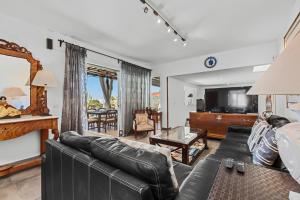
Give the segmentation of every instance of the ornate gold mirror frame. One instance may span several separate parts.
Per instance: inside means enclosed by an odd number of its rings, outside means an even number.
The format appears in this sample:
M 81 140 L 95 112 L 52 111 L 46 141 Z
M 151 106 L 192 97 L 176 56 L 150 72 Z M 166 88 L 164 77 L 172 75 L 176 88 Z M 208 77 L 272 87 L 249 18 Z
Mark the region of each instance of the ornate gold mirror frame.
M 30 104 L 28 107 L 21 111 L 23 115 L 27 115 L 30 114 L 34 115 L 38 115 L 42 114 L 41 109 L 43 106 L 44 98 L 43 100 L 44 87 L 40 87 L 34 86 L 31 84 L 38 70 L 42 70 L 42 66 L 38 60 L 34 59 L 30 51 L 29 51 L 24 47 L 22 47 L 15 43 L 6 41 L 7 40 L 0 39 L 0 54 L 14 57 L 26 59 L 30 64 Z M 1 70 L 1 65 L 0 68 Z

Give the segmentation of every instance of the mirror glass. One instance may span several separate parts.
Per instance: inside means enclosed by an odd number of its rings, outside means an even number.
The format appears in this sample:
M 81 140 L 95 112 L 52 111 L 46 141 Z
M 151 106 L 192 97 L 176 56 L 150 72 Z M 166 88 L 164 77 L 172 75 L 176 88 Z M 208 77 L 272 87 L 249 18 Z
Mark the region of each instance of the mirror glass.
M 31 64 L 25 59 L 21 58 L 11 57 L 13 56 L 0 55 L 0 96 L 6 96 L 8 104 L 13 106 L 18 109 L 26 109 L 30 104 L 30 87 L 27 82 L 29 81 Z

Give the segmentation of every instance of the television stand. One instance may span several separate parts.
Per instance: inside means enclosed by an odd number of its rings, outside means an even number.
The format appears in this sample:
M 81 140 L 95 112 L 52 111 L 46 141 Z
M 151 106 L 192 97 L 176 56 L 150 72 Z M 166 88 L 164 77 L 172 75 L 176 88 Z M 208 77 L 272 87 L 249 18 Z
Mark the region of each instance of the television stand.
M 256 114 L 240 114 L 222 113 L 200 112 L 190 112 L 190 127 L 193 128 L 207 129 L 208 133 L 208 138 L 221 139 L 225 138 L 229 126 L 236 125 L 250 127 L 252 127 L 258 115 Z

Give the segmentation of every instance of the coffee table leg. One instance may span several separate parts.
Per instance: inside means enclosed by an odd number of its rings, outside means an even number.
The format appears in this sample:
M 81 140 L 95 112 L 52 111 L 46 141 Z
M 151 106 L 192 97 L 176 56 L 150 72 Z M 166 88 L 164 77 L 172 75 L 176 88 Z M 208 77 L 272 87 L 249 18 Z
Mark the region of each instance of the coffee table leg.
M 189 154 L 188 156 L 189 152 L 189 148 L 186 144 L 184 147 L 183 145 L 182 152 L 182 162 L 183 164 L 187 164 L 188 166 L 189 162 Z
M 205 144 L 205 149 L 209 149 L 207 142 L 207 137 L 204 137 L 203 140 L 204 146 Z
M 150 138 L 149 137 L 149 141 L 151 145 L 155 145 L 155 141 L 154 143 L 153 140 Z

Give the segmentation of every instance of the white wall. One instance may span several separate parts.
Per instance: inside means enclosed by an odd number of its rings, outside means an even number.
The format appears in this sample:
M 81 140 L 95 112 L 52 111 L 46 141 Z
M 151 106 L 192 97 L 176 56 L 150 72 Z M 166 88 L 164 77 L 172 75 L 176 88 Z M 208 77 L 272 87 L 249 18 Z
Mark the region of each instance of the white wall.
M 191 88 L 195 88 L 197 91 L 197 86 L 192 84 L 190 84 L 172 77 L 169 77 L 169 109 L 170 107 L 169 113 L 170 113 L 169 117 L 169 121 L 170 127 L 182 126 L 185 125 L 186 119 L 189 118 L 189 113 L 195 111 L 196 111 L 196 104 L 194 103 L 191 105 L 185 105 L 185 92 L 184 88 L 186 87 Z
M 166 106 L 166 77 L 174 76 L 178 75 L 196 73 L 215 70 L 234 68 L 241 67 L 260 65 L 270 63 L 272 63 L 275 56 L 277 56 L 279 48 L 277 41 L 269 43 L 260 45 L 252 46 L 234 50 L 196 57 L 163 64 L 155 66 L 153 66 L 153 74 L 157 75 L 161 77 L 161 104 L 163 115 L 163 126 L 166 126 L 166 115 L 167 111 Z M 214 56 L 217 58 L 218 62 L 216 67 L 212 69 L 209 69 L 204 66 L 204 60 L 209 56 Z M 170 116 L 173 115 L 170 110 L 182 109 L 180 108 L 173 108 L 169 105 L 170 112 Z M 168 87 L 172 87 L 170 83 Z M 173 98 L 170 95 L 169 99 Z
M 64 72 L 65 56 L 64 48 L 59 47 L 58 39 L 63 39 L 70 42 L 98 51 L 110 54 L 138 65 L 149 68 L 148 64 L 125 58 L 81 42 L 52 31 L 46 30 L 10 17 L 0 14 L 0 23 L 1 25 L 0 38 L 9 41 L 14 42 L 25 47 L 32 52 L 34 58 L 38 59 L 40 61 L 44 68 L 51 70 L 54 74 L 58 83 L 58 87 L 48 89 L 48 104 L 51 114 L 61 117 L 62 104 Z M 8 141 L 0 141 L 0 165 L 35 156 L 39 154 L 39 135 L 37 131 L 19 138 Z M 88 53 L 87 62 L 96 64 L 115 69 L 120 70 L 120 65 L 118 62 L 94 53 Z M 51 38 L 54 42 L 54 50 L 46 50 L 46 38 Z M 18 74 L 18 71 L 14 72 Z

